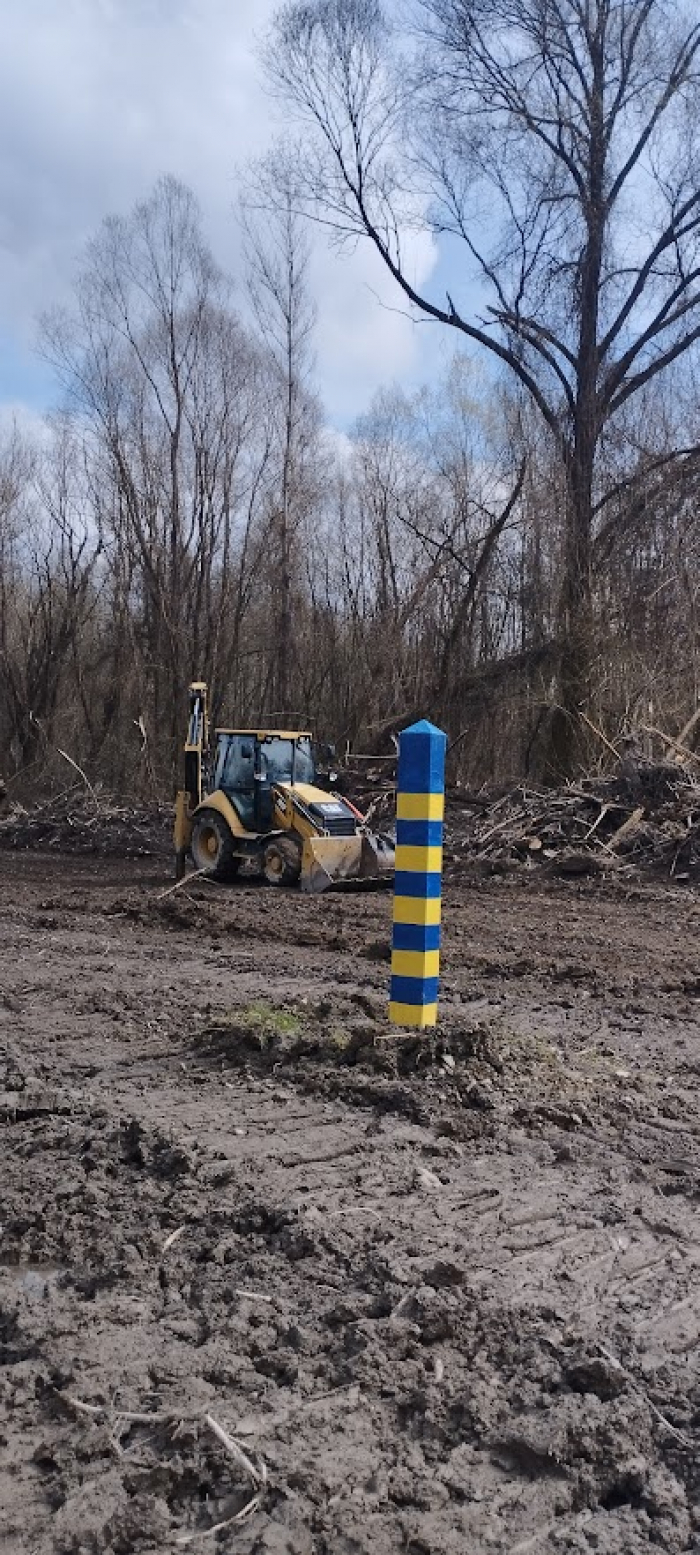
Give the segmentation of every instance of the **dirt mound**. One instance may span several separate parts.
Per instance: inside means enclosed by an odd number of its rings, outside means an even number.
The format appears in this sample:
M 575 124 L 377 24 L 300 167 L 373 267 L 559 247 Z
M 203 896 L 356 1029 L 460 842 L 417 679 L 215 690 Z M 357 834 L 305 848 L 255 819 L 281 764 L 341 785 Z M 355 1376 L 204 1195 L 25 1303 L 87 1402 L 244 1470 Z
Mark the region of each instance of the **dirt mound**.
M 496 1106 L 491 1094 L 493 1075 L 502 1070 L 497 1031 L 483 1023 L 446 1018 L 437 1031 L 410 1033 L 387 1029 L 385 1003 L 359 991 L 297 1005 L 274 1006 L 264 1000 L 219 1016 L 194 1035 L 195 1049 L 219 1066 L 223 1064 L 250 1074 L 276 1074 L 307 1093 L 341 1098 L 350 1105 L 376 1108 L 380 1112 L 394 1112 L 420 1122 L 438 1114 L 445 1098 L 484 1114 Z M 469 1135 L 474 1133 L 473 1118 L 464 1126 Z

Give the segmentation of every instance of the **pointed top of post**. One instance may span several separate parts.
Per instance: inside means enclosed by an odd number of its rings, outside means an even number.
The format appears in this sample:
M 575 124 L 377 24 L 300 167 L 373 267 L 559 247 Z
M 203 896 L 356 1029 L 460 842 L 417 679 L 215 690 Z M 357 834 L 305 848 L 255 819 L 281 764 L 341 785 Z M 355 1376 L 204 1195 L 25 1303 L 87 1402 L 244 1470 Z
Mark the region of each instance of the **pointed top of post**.
M 444 732 L 427 719 L 423 718 L 402 730 L 401 735 L 409 734 L 436 735 L 446 738 Z

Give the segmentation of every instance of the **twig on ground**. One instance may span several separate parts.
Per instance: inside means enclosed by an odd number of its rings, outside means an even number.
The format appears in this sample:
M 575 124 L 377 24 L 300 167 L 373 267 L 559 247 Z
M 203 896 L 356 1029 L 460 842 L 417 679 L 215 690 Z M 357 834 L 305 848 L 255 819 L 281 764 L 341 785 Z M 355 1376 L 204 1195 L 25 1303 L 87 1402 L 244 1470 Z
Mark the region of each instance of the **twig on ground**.
M 623 840 L 632 836 L 646 815 L 643 806 L 638 806 L 615 831 L 609 839 L 607 846 L 614 851 Z
M 224 1449 L 251 1481 L 254 1493 L 250 1500 L 233 1516 L 209 1528 L 178 1536 L 176 1543 L 184 1544 L 203 1537 L 211 1537 L 227 1526 L 241 1522 L 258 1509 L 268 1476 L 266 1465 L 260 1460 L 259 1467 L 254 1464 L 237 1440 L 209 1414 L 204 1415 L 205 1423 Z M 145 1413 L 125 1410 L 105 1404 L 91 1404 L 62 1391 L 58 1396 L 74 1410 L 94 1420 L 105 1418 L 110 1422 L 110 1443 L 120 1456 L 125 1456 L 119 1440 L 122 1426 L 130 1424 L 163 1425 L 170 1428 L 174 1439 L 182 1427 L 186 1418 L 193 1424 L 200 1417 L 162 1412 Z
M 153 898 L 154 902 L 159 902 L 181 888 L 186 884 L 191 884 L 193 880 L 203 875 L 209 874 L 206 867 L 186 875 Z
M 267 1469 L 263 1463 L 258 1470 L 240 1445 L 208 1412 L 204 1417 L 207 1425 L 225 1449 L 248 1475 L 256 1488 L 263 1486 L 267 1480 Z
M 64 759 L 79 773 L 91 795 L 97 811 L 99 811 L 100 807 L 94 788 L 84 771 L 72 757 L 61 748 L 56 747 L 59 755 Z
M 163 1254 L 169 1250 L 179 1239 L 183 1234 L 187 1226 L 183 1224 L 170 1233 L 162 1245 L 161 1252 Z
M 689 760 L 695 764 L 700 766 L 700 757 L 697 753 L 692 751 L 684 745 L 678 740 L 656 727 L 644 725 L 643 728 L 644 732 L 654 735 L 662 741 L 666 746 L 675 751 L 685 760 Z
M 90 1404 L 71 1395 L 61 1392 L 59 1397 L 78 1412 L 92 1417 L 109 1416 L 132 1423 L 147 1424 L 165 1424 L 174 1423 L 178 1417 L 166 1412 L 133 1412 L 115 1408 L 109 1405 L 98 1405 Z
M 369 1205 L 352 1206 L 342 1207 L 329 1212 L 327 1218 L 331 1219 L 346 1215 L 365 1214 L 373 1217 L 380 1221 L 382 1217 L 379 1212 Z
M 603 744 L 610 751 L 617 761 L 619 760 L 619 753 L 614 745 L 593 721 L 581 710 L 579 710 L 579 715 L 583 721 Z
M 588 841 L 595 832 L 611 808 L 611 803 L 604 801 L 597 818 L 586 833 L 583 839 L 584 843 Z
M 245 1520 L 260 1506 L 261 1498 L 257 1492 L 244 1506 L 241 1510 L 229 1518 L 219 1522 L 206 1529 L 178 1536 L 175 1542 L 179 1545 L 189 1544 L 200 1538 L 209 1538 L 216 1535 L 221 1531 Z
M 653 1414 L 671 1435 L 683 1445 L 690 1448 L 694 1445 L 687 1436 L 676 1427 L 672 1423 L 654 1403 L 645 1390 L 622 1364 L 605 1346 L 598 1342 L 595 1346 L 613 1368 L 623 1375 L 631 1387 L 646 1403 Z

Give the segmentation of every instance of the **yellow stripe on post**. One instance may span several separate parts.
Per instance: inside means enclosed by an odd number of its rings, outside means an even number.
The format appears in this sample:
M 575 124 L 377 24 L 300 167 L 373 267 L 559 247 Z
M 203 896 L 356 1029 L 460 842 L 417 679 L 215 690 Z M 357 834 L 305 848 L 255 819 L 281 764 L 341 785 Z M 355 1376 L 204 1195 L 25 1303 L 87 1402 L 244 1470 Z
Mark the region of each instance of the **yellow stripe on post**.
M 404 793 L 397 793 L 396 814 L 398 820 L 411 820 L 442 821 L 444 817 L 444 794 L 438 793 Z
M 400 843 L 396 848 L 395 857 L 395 867 L 397 872 L 411 872 L 423 874 L 440 874 L 442 867 L 442 846 L 412 846 Z
M 441 898 L 426 898 L 398 895 L 394 899 L 393 922 L 423 926 L 438 925 L 441 920 Z
M 439 974 L 440 950 L 425 951 L 421 950 L 402 950 L 392 949 L 391 968 L 393 974 L 418 978 L 435 977 Z
M 391 1001 L 389 1005 L 389 1017 L 391 1022 L 396 1025 L 423 1028 L 435 1026 L 437 1022 L 437 1002 L 421 1005 L 414 1005 L 397 1001 Z

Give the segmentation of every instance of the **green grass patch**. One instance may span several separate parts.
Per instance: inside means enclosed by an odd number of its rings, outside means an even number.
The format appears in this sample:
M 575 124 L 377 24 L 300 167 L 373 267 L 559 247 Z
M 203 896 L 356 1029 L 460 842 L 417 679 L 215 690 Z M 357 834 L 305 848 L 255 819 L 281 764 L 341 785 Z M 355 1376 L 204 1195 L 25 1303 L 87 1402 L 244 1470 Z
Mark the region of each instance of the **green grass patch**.
M 284 1039 L 294 1039 L 300 1036 L 302 1029 L 302 1018 L 295 1012 L 285 1008 L 276 1007 L 265 1001 L 256 1001 L 247 1006 L 227 1012 L 225 1016 L 217 1021 L 220 1026 L 226 1025 L 256 1041 L 263 1050 Z

